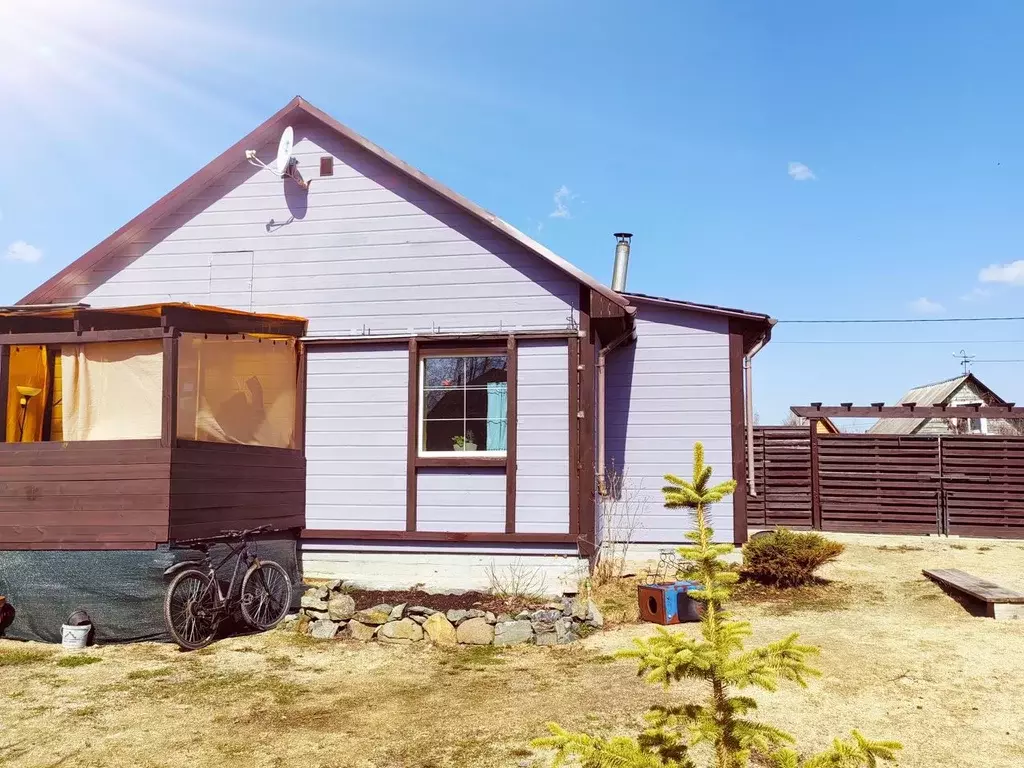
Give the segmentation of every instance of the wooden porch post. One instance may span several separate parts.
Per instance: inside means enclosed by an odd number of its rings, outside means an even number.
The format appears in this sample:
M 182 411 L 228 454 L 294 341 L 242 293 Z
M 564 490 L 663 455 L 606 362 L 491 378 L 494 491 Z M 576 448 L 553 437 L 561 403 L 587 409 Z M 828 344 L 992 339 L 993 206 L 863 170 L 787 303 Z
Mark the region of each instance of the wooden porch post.
M 820 486 L 818 428 L 819 419 L 812 418 L 808 420 L 810 435 L 810 457 L 811 491 L 811 525 L 813 530 L 822 530 Z
M 0 344 L 0 443 L 6 441 L 7 409 L 8 401 L 10 347 L 5 344 Z
M 174 448 L 177 438 L 177 409 L 178 353 L 179 338 L 175 328 L 165 328 L 166 333 L 163 338 L 163 377 L 161 446 L 168 448 Z

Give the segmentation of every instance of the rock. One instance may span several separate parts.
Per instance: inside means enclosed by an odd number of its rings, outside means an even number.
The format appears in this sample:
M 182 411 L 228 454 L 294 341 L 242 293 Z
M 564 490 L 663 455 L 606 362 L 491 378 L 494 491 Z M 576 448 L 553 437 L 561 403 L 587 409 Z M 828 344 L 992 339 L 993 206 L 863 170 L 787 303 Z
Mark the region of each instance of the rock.
M 384 643 L 395 644 L 409 644 L 423 639 L 424 632 L 420 625 L 409 618 L 389 622 L 381 626 L 378 632 L 378 640 Z
M 553 645 L 557 644 L 556 623 L 565 620 L 559 611 L 550 610 L 536 611 L 532 616 L 532 625 L 535 635 L 537 645 Z
M 315 598 L 323 600 L 327 599 L 329 595 L 329 591 L 327 587 L 323 586 L 319 586 L 313 588 L 311 593 Z
M 292 625 L 297 622 L 298 622 L 302 614 L 298 613 L 293 613 L 285 616 L 281 623 L 282 627 Z
M 302 596 L 300 602 L 300 606 L 304 608 L 322 611 L 327 610 L 328 606 L 327 601 L 313 594 L 307 593 Z
M 604 625 L 604 620 L 603 615 L 599 608 L 593 601 L 589 601 L 588 612 L 586 622 L 589 625 L 596 628 L 602 628 Z
M 459 643 L 473 645 L 488 645 L 493 642 L 495 635 L 495 631 L 494 627 L 488 624 L 484 618 L 480 617 L 464 620 L 457 628 L 456 636 Z
M 533 639 L 534 633 L 531 622 L 527 621 L 511 621 L 496 624 L 494 628 L 494 638 L 493 642 L 495 646 L 511 645 L 525 643 Z
M 485 620 L 492 625 L 497 623 L 497 618 L 493 612 L 487 611 L 484 616 Z
M 331 582 L 327 585 L 327 589 L 331 592 L 338 592 L 343 587 L 344 581 L 340 579 Z
M 311 623 L 309 633 L 313 638 L 323 640 L 329 640 L 334 638 L 338 631 L 338 625 L 331 621 L 327 620 L 318 620 Z
M 515 615 L 515 620 L 531 620 L 533 617 L 531 613 L 526 611 L 523 611 Z
M 552 625 L 550 628 L 544 627 L 539 627 L 534 623 L 533 627 L 535 631 L 535 641 L 538 646 L 552 646 L 557 644 L 557 636 Z
M 559 613 L 563 612 L 565 607 L 562 601 L 553 601 L 548 603 L 543 606 L 544 609 L 549 610 L 558 611 Z
M 443 613 L 436 612 L 426 618 L 423 628 L 432 643 L 443 646 L 455 646 L 458 642 L 456 629 Z
M 305 614 L 311 619 L 315 621 L 320 620 L 330 620 L 330 615 L 328 611 L 320 611 L 309 609 L 305 609 Z
M 576 598 L 570 602 L 568 615 L 580 621 L 584 621 L 587 619 L 589 611 L 590 601 L 580 598 Z
M 467 611 L 452 609 L 453 610 L 448 610 L 446 615 L 449 622 L 456 625 L 463 621 L 467 618 Z
M 358 611 L 352 615 L 352 619 L 361 623 L 371 625 L 381 625 L 389 621 L 393 606 L 382 604 L 364 610 Z
M 423 606 L 411 606 L 406 609 L 406 613 L 411 615 L 414 614 L 429 616 L 439 612 L 434 609 Z
M 356 607 L 354 599 L 350 596 L 346 594 L 336 594 L 331 597 L 327 604 L 328 611 L 332 620 L 347 620 L 351 618 L 356 611 Z
M 360 622 L 352 619 L 348 624 L 348 629 L 350 634 L 353 639 L 365 642 L 372 640 L 378 629 L 378 626 L 369 626 Z
M 555 626 L 556 644 L 567 644 L 576 641 L 579 637 L 574 630 L 571 619 L 564 617 L 555 622 Z
M 501 613 L 496 616 L 496 623 L 504 623 L 508 622 L 513 621 L 513 617 L 507 613 Z M 520 614 L 516 616 L 516 620 L 530 620 L 530 614 Z M 524 618 L 519 618 L 521 616 Z
M 466 618 L 486 618 L 486 613 L 479 609 L 473 609 L 466 610 Z
M 392 621 L 397 621 L 402 619 L 404 615 L 406 607 L 406 604 L 401 604 L 396 606 L 392 609 L 390 613 L 390 617 Z
M 422 625 L 427 621 L 428 617 L 424 615 L 420 614 L 413 614 L 407 617 L 419 624 Z
M 530 617 L 532 621 L 552 624 L 563 616 L 562 615 L 561 611 L 551 609 L 547 610 L 542 610 L 534 612 Z

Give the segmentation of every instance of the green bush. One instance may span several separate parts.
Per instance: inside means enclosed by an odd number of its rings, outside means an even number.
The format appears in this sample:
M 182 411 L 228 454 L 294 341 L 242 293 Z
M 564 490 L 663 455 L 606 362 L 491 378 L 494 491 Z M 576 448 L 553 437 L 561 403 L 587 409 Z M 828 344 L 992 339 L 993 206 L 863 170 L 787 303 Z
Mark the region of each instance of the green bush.
M 844 550 L 844 546 L 815 533 L 798 533 L 782 528 L 768 533 L 757 535 L 743 546 L 743 576 L 765 584 L 786 588 L 804 585 L 815 581 L 815 572 L 824 565 L 836 559 Z

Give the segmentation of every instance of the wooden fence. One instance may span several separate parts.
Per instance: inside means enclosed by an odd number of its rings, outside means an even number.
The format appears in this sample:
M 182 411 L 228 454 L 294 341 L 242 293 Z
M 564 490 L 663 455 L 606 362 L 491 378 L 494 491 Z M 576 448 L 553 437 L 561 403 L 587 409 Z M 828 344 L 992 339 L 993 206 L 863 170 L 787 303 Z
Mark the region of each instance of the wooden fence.
M 1024 538 L 1024 437 L 982 436 L 910 436 L 853 434 L 821 435 L 802 427 L 758 427 L 754 435 L 754 494 L 748 496 L 748 525 L 759 528 L 785 527 L 843 532 L 919 534 L 938 533 L 971 536 Z

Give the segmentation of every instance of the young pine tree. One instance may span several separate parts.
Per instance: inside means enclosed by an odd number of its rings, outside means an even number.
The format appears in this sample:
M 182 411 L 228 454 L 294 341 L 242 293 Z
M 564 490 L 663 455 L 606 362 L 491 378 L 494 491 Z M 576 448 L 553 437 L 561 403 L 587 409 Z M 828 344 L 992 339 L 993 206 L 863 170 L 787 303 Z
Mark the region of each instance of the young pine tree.
M 784 731 L 749 717 L 757 707 L 754 699 L 736 692 L 756 687 L 773 693 L 783 680 L 806 686 L 806 678 L 819 674 L 807 661 L 819 649 L 798 643 L 796 634 L 761 647 L 745 651 L 744 642 L 751 634 L 750 624 L 733 618 L 722 608 L 738 575 L 721 559 L 733 546 L 714 543 L 707 516 L 708 506 L 735 492 L 734 480 L 711 486 L 712 467 L 705 465 L 702 443 L 695 444 L 693 478 L 689 481 L 667 474 L 663 490 L 667 508 L 687 508 L 695 511 L 695 530 L 685 535 L 691 543 L 678 549 L 684 563 L 678 576 L 699 584 L 701 589 L 688 593 L 703 604 L 699 639 L 662 629 L 650 639 L 636 641 L 636 648 L 619 654 L 639 660 L 639 674 L 651 683 L 668 687 L 682 679 L 698 680 L 706 686 L 706 695 L 700 703 L 651 707 L 646 716 L 648 727 L 636 737 L 601 738 L 584 733 L 569 732 L 555 724 L 548 725 L 552 735 L 535 740 L 533 746 L 554 749 L 556 768 L 574 756 L 582 768 L 697 768 L 696 758 L 709 768 L 745 768 L 752 764 L 782 768 L 875 768 L 884 762 L 895 763 L 898 743 L 868 741 L 855 730 L 849 740 L 836 739 L 827 751 L 804 757 L 792 748 L 793 738 Z

